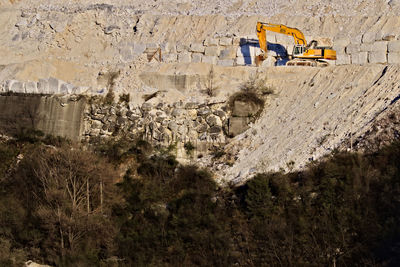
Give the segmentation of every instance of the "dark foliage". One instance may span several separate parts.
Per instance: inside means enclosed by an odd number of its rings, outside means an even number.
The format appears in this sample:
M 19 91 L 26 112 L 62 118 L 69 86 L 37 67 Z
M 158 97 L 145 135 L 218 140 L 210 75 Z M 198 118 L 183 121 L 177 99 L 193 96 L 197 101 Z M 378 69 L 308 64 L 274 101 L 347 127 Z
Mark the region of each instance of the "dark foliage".
M 43 145 L 46 138 L 42 136 L 39 141 L 3 141 L 0 146 L 0 266 L 21 266 L 24 261 L 30 259 L 59 266 L 308 266 L 368 266 L 397 266 L 400 258 L 400 143 L 395 143 L 377 152 L 369 154 L 336 153 L 320 162 L 315 162 L 302 172 L 258 174 L 241 187 L 229 189 L 219 189 L 208 171 L 194 166 L 181 166 L 167 150 L 154 151 L 147 142 L 140 140 L 134 142 L 125 140 L 104 143 L 96 148 L 94 153 L 76 148 Z M 122 165 L 128 167 L 120 183 L 114 183 L 114 168 Z M 69 193 L 74 184 L 83 203 L 76 202 Z M 68 179 L 74 183 L 64 183 Z M 86 205 L 89 194 L 90 203 Z

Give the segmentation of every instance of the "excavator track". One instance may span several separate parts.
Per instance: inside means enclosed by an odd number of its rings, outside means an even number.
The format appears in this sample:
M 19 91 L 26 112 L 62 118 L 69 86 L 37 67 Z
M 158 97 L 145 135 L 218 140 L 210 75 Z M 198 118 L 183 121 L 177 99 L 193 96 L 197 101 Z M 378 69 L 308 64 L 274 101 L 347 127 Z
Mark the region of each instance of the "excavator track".
M 320 67 L 326 67 L 330 64 L 322 60 L 309 59 L 305 59 L 295 58 L 297 59 L 289 60 L 286 64 L 286 66 L 301 66 Z

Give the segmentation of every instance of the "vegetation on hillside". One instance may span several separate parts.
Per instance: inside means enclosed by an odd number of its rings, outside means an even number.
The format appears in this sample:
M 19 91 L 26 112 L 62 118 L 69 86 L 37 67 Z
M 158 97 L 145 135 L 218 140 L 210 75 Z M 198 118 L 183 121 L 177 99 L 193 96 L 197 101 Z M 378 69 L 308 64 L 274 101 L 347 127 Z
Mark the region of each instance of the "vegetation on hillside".
M 28 259 L 57 266 L 232 266 L 334 266 L 395 266 L 400 260 L 400 143 L 395 143 L 377 152 L 366 154 L 336 153 L 320 162 L 312 163 L 305 171 L 288 173 L 261 173 L 239 188 L 218 188 L 209 171 L 193 166 L 181 166 L 167 150 L 154 150 L 145 141 L 129 142 L 108 142 L 91 150 L 75 147 L 60 139 L 24 138 L 0 142 L 0 266 L 19 266 Z M 121 178 L 122 166 L 125 171 Z

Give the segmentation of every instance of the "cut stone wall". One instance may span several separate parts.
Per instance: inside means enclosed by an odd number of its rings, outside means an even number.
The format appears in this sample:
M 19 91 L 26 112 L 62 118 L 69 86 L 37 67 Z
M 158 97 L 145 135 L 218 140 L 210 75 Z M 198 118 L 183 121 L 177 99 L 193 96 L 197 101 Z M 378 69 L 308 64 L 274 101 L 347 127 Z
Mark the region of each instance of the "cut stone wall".
M 190 47 L 180 44 L 167 43 L 160 45 L 162 53 L 162 61 L 166 63 L 206 63 L 223 66 L 255 66 L 255 58 L 260 52 L 258 41 L 256 38 L 238 37 L 231 38 L 227 37 L 219 38 L 207 38 L 202 42 L 190 44 Z M 337 59 L 334 64 L 339 65 L 353 64 L 358 65 L 363 65 L 368 63 L 391 64 L 400 64 L 399 58 L 400 50 L 400 40 L 389 40 L 385 37 L 369 39 L 368 33 L 356 38 L 336 39 L 333 43 L 333 48 L 337 54 Z M 293 40 L 272 35 L 268 44 L 268 56 L 273 57 L 277 60 L 275 65 L 284 65 L 293 48 Z M 127 55 L 123 54 L 120 56 L 133 60 L 137 54 L 132 50 L 131 54 Z M 149 46 L 153 47 L 155 44 L 140 45 L 145 47 Z M 122 48 L 123 53 L 129 51 Z M 145 50 L 139 50 L 142 54 Z M 136 45 L 132 44 L 133 48 Z

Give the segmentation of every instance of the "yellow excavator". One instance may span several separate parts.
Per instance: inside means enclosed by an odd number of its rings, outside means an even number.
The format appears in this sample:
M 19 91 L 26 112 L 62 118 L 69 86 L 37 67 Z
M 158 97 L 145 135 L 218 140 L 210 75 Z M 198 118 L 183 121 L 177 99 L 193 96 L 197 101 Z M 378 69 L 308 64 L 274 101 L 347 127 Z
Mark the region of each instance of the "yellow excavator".
M 257 22 L 257 36 L 259 41 L 260 47 L 262 53 L 256 57 L 256 66 L 260 65 L 267 57 L 267 47 L 266 30 L 273 32 L 293 36 L 295 44 L 293 50 L 292 58 L 285 65 L 292 66 L 326 66 L 330 65 L 324 60 L 336 60 L 336 51 L 331 48 L 333 47 L 325 46 L 318 46 L 318 42 L 314 40 L 307 44 L 306 40 L 303 33 L 296 28 L 291 28 L 284 25 L 259 22 Z

